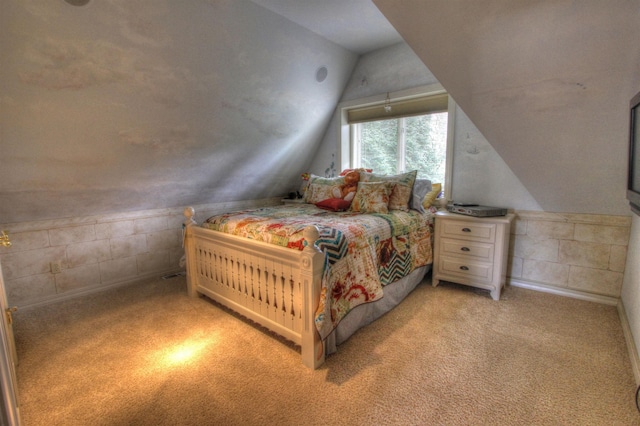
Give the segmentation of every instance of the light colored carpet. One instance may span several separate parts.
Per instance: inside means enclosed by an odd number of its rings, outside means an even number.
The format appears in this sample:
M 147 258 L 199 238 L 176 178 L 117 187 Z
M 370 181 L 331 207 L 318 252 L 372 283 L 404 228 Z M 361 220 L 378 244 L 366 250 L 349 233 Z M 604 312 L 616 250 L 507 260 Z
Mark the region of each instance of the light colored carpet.
M 640 417 L 634 405 L 635 382 L 616 308 L 517 288 L 507 288 L 500 302 L 492 301 L 486 292 L 446 283 L 434 289 L 423 282 L 399 307 L 353 336 L 319 370 L 311 371 L 302 366 L 297 349 L 207 300 L 187 297 L 184 278 L 156 280 L 17 313 L 15 325 L 20 362 L 18 373 L 22 417 L 25 425 L 340 425 L 398 424 L 402 425 L 640 425 Z M 192 358 L 174 358 L 175 351 L 191 349 Z

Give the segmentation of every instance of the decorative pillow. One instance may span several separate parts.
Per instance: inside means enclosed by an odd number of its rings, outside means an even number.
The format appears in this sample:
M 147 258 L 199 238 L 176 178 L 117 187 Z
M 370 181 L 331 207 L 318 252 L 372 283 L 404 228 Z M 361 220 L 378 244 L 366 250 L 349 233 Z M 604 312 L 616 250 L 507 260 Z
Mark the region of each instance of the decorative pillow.
M 349 209 L 351 202 L 343 199 L 337 198 L 331 198 L 319 202 L 314 204 L 320 208 L 337 212 L 338 211 L 345 211 Z
M 348 168 L 349 169 L 344 169 L 340 174 L 339 176 L 344 176 L 349 173 L 353 171 L 362 172 L 366 172 L 370 173 L 374 170 L 373 169 L 369 169 L 359 168 L 354 169 Z
M 427 193 L 424 199 L 422 204 L 425 209 L 428 209 L 435 201 L 435 200 L 441 191 L 441 184 L 439 183 L 432 183 L 432 187 L 431 191 Z
M 331 199 L 341 199 L 347 202 L 347 208 L 355 196 L 357 190 L 357 186 L 361 174 L 357 171 L 352 171 L 347 173 L 344 177 L 332 178 L 323 178 L 316 176 L 312 177 L 308 188 L 305 194 L 305 202 L 314 204 Z
M 390 182 L 359 182 L 357 191 L 354 200 L 352 201 L 350 210 L 355 212 L 368 213 L 388 213 L 388 206 L 391 192 L 394 184 Z
M 312 174 L 309 181 L 309 184 L 305 193 L 305 202 L 312 204 L 314 204 L 327 199 L 334 198 L 333 193 L 334 188 L 342 186 L 345 182 L 344 177 L 331 178 L 327 178 L 316 176 Z
M 344 174 L 344 184 L 334 189 L 332 194 L 336 198 L 344 199 L 350 203 L 355 196 L 357 189 L 357 185 L 359 181 L 360 177 L 360 173 L 356 171 L 352 171 Z
M 397 175 L 382 175 L 371 173 L 361 173 L 360 181 L 371 182 L 390 182 L 394 185 L 390 197 L 390 201 L 388 207 L 391 210 L 398 210 L 409 211 L 409 202 L 411 201 L 413 188 L 417 174 L 417 170 L 412 171 Z
M 431 181 L 427 179 L 416 179 L 414 185 L 410 204 L 410 208 L 418 211 L 422 213 L 426 212 L 422 204 L 425 197 L 428 192 L 431 191 L 432 187 Z

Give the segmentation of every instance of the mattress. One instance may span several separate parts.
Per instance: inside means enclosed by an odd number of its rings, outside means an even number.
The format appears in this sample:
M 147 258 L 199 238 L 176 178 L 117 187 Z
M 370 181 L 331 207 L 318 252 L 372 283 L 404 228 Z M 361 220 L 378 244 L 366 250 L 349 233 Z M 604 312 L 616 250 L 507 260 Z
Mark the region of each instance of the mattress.
M 352 310 L 358 306 L 380 300 L 385 297 L 385 286 L 395 282 L 416 270 L 432 263 L 432 240 L 433 216 L 429 213 L 422 213 L 412 210 L 408 211 L 392 210 L 388 213 L 374 213 L 334 212 L 322 209 L 310 204 L 297 204 L 262 208 L 222 214 L 207 219 L 202 226 L 210 229 L 302 251 L 307 243 L 302 232 L 309 225 L 317 226 L 320 236 L 315 245 L 325 253 L 325 267 L 319 306 L 316 313 L 315 322 L 321 337 L 325 339 Z

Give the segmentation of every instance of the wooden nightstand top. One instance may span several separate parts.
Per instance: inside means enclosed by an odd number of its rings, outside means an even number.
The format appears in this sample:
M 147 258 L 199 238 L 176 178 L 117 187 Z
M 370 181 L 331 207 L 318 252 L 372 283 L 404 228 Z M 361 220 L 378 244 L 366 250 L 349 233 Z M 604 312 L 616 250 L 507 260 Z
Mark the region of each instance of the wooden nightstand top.
M 449 219 L 458 220 L 471 220 L 490 221 L 494 223 L 511 223 L 516 215 L 510 213 L 504 216 L 478 217 L 449 212 L 447 211 L 439 211 L 435 213 L 436 218 L 440 217 Z

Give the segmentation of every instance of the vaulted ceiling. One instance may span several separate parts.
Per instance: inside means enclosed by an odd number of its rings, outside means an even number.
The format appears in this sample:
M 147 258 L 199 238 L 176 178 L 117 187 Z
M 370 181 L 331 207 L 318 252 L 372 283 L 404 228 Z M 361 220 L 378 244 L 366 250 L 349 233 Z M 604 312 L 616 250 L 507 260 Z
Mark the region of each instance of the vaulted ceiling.
M 300 2 L 293 0 L 253 0 L 258 3 L 344 46 L 354 46 L 359 37 L 373 39 L 387 33 L 392 41 L 395 37 L 388 27 L 389 22 L 454 98 L 539 204 L 548 211 L 628 214 L 625 198 L 626 177 L 628 101 L 640 88 L 640 0 L 613 0 L 605 2 L 597 0 L 492 0 L 471 2 L 464 0 L 371 0 Z M 358 16 L 376 16 L 372 3 L 379 8 L 381 15 L 372 27 Z M 467 185 L 471 182 L 456 182 L 455 185 Z
M 250 0 L 282 16 L 357 54 L 362 54 L 398 43 L 403 41 L 400 35 L 370 0 L 329 0 L 311 1 L 289 0 Z
M 86 6 L 74 7 L 62 0 L 45 1 L 1 0 L 0 5 L 0 136 L 3 163 L 0 169 L 0 223 L 100 214 L 282 196 L 299 184 L 299 176 L 311 160 L 359 55 L 250 1 L 91 0 Z M 316 79 L 318 69 L 327 68 L 326 79 Z
M 74 7 L 61 0 L 43 2 L 4 0 L 0 1 L 0 141 L 3 164 L 0 168 L 0 222 L 5 223 L 278 196 L 297 186 L 299 174 L 308 167 L 323 138 L 360 55 L 398 40 L 398 33 L 450 93 L 539 204 L 547 211 L 625 214 L 626 134 L 628 99 L 640 89 L 640 0 L 488 0 L 480 2 L 463 0 L 330 0 L 307 2 L 292 0 L 205 0 L 181 2 L 166 0 L 91 0 L 87 6 Z M 327 79 L 317 79 L 317 70 L 327 68 Z
M 629 100 L 640 88 L 640 1 L 634 0 L 489 0 L 485 1 L 437 0 L 426 2 L 419 0 L 373 0 L 429 69 L 444 86 L 542 207 L 547 211 L 597 213 L 628 213 L 625 202 Z

